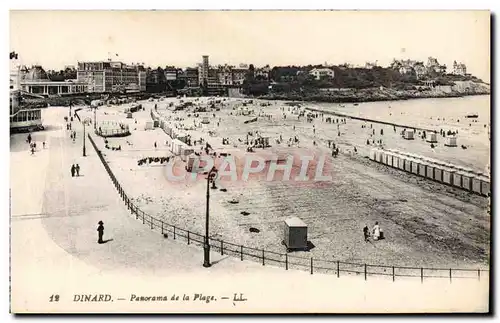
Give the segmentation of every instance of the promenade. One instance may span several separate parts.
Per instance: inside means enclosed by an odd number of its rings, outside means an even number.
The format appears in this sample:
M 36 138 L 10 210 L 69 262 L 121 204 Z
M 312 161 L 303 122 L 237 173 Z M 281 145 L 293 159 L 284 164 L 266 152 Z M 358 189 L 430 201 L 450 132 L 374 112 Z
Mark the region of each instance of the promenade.
M 47 126 L 47 131 L 34 133 L 33 138 L 37 143 L 37 152 L 32 156 L 25 141 L 26 134 L 11 135 L 11 236 L 12 312 L 79 312 L 83 311 L 132 312 L 216 312 L 223 311 L 246 312 L 332 312 L 365 311 L 375 312 L 408 311 L 421 312 L 446 311 L 487 311 L 488 280 L 464 280 L 451 283 L 446 280 L 430 281 L 422 284 L 417 279 L 393 283 L 387 280 L 374 278 L 367 282 L 359 277 L 337 277 L 275 268 L 212 253 L 211 258 L 213 267 L 202 268 L 203 250 L 164 238 L 136 220 L 124 206 L 89 141 L 87 141 L 87 157 L 82 156 L 83 126 L 75 120 L 73 127 L 77 134 L 76 142 L 71 141 L 63 119 L 67 112 L 67 108 L 50 108 L 44 111 L 44 122 Z M 209 303 L 202 301 L 185 301 L 161 303 L 149 302 L 130 302 L 131 294 L 143 296 L 175 295 L 192 295 L 196 293 L 215 296 L 219 300 Z M 112 294 L 113 303 L 88 303 L 74 302 L 74 294 L 90 294 Z M 97 222 L 104 221 L 106 244 L 97 244 Z M 80 164 L 80 177 L 71 177 L 70 168 L 72 164 Z M 246 302 L 232 302 L 233 294 L 245 293 Z M 60 295 L 59 302 L 49 302 L 50 295 Z M 46 141 L 47 149 L 42 149 L 42 141 Z M 230 300 L 221 300 L 226 294 Z

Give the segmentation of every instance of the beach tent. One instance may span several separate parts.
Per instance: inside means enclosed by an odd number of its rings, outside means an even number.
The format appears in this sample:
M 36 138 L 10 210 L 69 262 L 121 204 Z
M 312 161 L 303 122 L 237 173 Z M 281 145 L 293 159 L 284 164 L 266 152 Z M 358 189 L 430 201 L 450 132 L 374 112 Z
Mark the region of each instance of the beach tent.
M 437 134 L 435 133 L 429 133 L 427 136 L 427 137 L 426 141 L 430 143 L 437 143 Z
M 448 136 L 450 137 L 446 137 L 446 140 L 444 145 L 450 147 L 456 147 L 457 145 L 457 138 L 453 136 Z
M 377 149 L 376 148 L 372 148 L 374 149 L 371 149 L 369 154 L 369 158 L 374 161 L 376 160 L 376 153 Z
M 404 139 L 411 140 L 415 139 L 414 138 L 414 131 L 412 130 L 406 130 L 404 133 Z

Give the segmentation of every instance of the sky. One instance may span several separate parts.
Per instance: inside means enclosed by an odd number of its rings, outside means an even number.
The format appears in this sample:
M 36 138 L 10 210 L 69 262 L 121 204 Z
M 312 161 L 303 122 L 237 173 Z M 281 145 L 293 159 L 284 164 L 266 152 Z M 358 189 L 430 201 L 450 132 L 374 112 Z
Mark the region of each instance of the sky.
M 78 61 L 115 59 L 128 63 L 144 63 L 153 67 L 171 65 L 182 67 L 194 66 L 201 61 L 201 55 L 210 55 L 210 65 L 250 63 L 256 66 L 271 65 L 341 64 L 346 62 L 356 65 L 377 61 L 379 65 L 386 66 L 395 58 L 399 59 L 408 58 L 426 61 L 429 56 L 438 58 L 439 62 L 447 65 L 450 70 L 454 60 L 465 63 L 469 72 L 488 82 L 490 78 L 490 15 L 488 11 L 91 11 L 10 11 L 10 50 L 19 53 L 20 63 L 28 65 L 39 64 L 46 69 L 61 69 L 68 65 L 76 65 Z

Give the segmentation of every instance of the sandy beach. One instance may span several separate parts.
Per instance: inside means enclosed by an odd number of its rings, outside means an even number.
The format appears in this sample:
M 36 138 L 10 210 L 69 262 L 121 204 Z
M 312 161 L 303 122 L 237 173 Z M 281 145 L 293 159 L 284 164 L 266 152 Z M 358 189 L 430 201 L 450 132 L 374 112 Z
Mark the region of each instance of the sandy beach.
M 223 98 L 183 98 L 184 102 L 191 101 L 193 105 L 183 111 L 172 111 L 182 99 L 166 98 L 156 101 L 140 101 L 144 110 L 135 113 L 129 119 L 124 112 L 128 105 L 99 107 L 96 117 L 98 126 L 106 121 L 117 121 L 128 125 L 132 135 L 121 138 L 108 138 L 108 147 L 120 147 L 120 150 L 106 149 L 104 139 L 94 136 L 111 168 L 128 194 L 142 210 L 171 224 L 200 233 L 204 233 L 206 181 L 201 177 L 194 181 L 171 182 L 168 178 L 165 164 L 137 165 L 142 158 L 173 156 L 170 137 L 160 128 L 144 130 L 152 120 L 151 111 L 177 130 L 190 135 L 193 142 L 203 138 L 203 144 L 192 145 L 195 152 L 201 152 L 207 141 L 216 153 L 229 153 L 235 156 L 247 156 L 245 139 L 256 138 L 256 132 L 269 139 L 270 148 L 254 148 L 253 154 L 263 156 L 275 155 L 279 156 L 311 154 L 328 156 L 325 166 L 333 178 L 328 182 L 268 181 L 258 176 L 246 182 L 220 178 L 216 181 L 217 189 L 211 190 L 210 205 L 210 228 L 212 237 L 251 247 L 283 253 L 283 220 L 293 215 L 300 217 L 308 226 L 308 239 L 313 247 L 308 251 L 298 251 L 290 254 L 318 259 L 364 262 L 373 264 L 465 268 L 485 267 L 489 262 L 490 220 L 486 212 L 488 199 L 374 163 L 365 157 L 381 139 L 383 147 L 402 150 L 438 159 L 484 172 L 489 166 L 489 145 L 487 129 L 483 126 L 489 118 L 482 106 L 479 120 L 469 125 L 462 116 L 460 126 L 451 122 L 452 116 L 447 114 L 441 125 L 436 119 L 442 112 L 431 114 L 424 109 L 408 108 L 403 105 L 422 106 L 422 100 L 405 101 L 400 108 L 397 103 L 372 103 L 386 106 L 384 112 L 363 104 L 350 109 L 338 105 L 310 104 L 311 107 L 378 118 L 393 120 L 412 126 L 423 125 L 438 129 L 458 130 L 459 147 L 445 147 L 441 137 L 434 149 L 416 134 L 415 140 L 403 140 L 400 128 L 354 120 L 326 122 L 327 114 L 319 115 L 308 122 L 306 116 L 299 117 L 285 101 L 266 101 Z M 362 229 L 365 225 L 371 228 L 376 220 L 382 226 L 386 239 L 368 243 L 364 242 Z M 221 101 L 214 105 L 218 109 L 194 113 L 194 107 L 210 107 L 208 101 Z M 338 157 L 332 158 L 328 140 L 340 148 Z M 79 114 L 93 118 L 91 110 L 85 107 Z M 228 138 L 229 144 L 223 145 L 222 138 Z M 250 228 L 258 229 L 258 233 L 250 233 Z M 393 113 L 387 119 L 383 113 Z M 256 122 L 244 123 L 256 117 Z M 294 169 L 301 168 L 294 161 Z

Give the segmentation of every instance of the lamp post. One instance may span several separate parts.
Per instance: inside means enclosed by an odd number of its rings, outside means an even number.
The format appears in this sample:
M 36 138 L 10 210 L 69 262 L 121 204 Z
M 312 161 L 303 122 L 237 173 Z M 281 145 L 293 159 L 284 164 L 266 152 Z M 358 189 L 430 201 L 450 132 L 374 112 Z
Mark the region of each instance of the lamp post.
M 210 181 L 212 178 L 214 182 L 215 180 L 215 176 L 217 172 L 217 168 L 213 167 L 212 168 L 209 172 L 207 177 L 206 208 L 206 220 L 205 227 L 204 256 L 204 260 L 203 267 L 207 267 L 207 268 L 211 266 L 210 261 L 210 256 L 209 233 L 209 208 L 210 186 Z
M 88 123 L 92 121 L 91 120 L 89 117 L 86 117 L 83 122 L 83 157 L 86 157 L 86 149 L 85 142 L 86 144 L 85 132 L 85 128 Z

